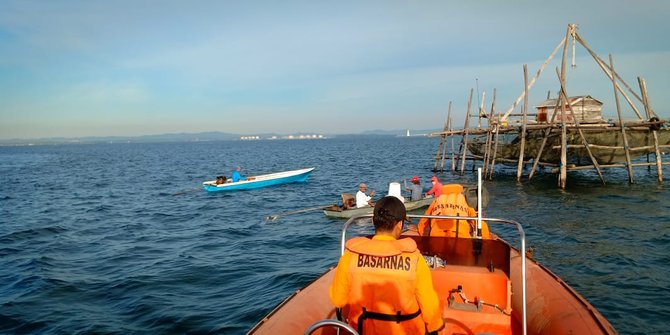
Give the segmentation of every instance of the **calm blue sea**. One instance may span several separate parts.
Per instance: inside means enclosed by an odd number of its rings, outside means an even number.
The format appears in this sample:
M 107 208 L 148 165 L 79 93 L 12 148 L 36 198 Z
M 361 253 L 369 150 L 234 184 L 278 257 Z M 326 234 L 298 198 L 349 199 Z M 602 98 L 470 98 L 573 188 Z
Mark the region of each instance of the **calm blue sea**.
M 319 211 L 285 216 L 269 223 L 264 220 L 268 215 L 336 203 L 342 192 L 354 192 L 361 181 L 385 195 L 389 182 L 418 175 L 427 187 L 438 140 L 426 138 L 381 137 L 345 139 L 204 142 L 152 144 L 113 144 L 0 147 L 0 333 L 15 334 L 171 334 L 200 333 L 243 334 L 286 297 L 337 263 L 342 221 L 327 218 Z M 487 214 L 521 221 L 537 259 L 554 271 L 598 308 L 621 334 L 667 333 L 670 314 L 670 193 L 668 185 L 658 187 L 654 170 L 637 168 L 635 185 L 628 185 L 625 169 L 604 172 L 609 184 L 603 188 L 594 173 L 586 172 L 570 174 L 567 191 L 558 190 L 554 174 L 541 174 L 531 183 L 516 184 L 513 170 L 498 170 L 493 181 L 486 184 L 491 196 Z M 247 175 L 310 167 L 317 167 L 307 183 L 232 193 L 206 193 L 200 186 L 203 181 L 230 172 L 239 164 Z M 460 176 L 446 172 L 439 177 L 448 182 L 473 183 L 475 174 Z

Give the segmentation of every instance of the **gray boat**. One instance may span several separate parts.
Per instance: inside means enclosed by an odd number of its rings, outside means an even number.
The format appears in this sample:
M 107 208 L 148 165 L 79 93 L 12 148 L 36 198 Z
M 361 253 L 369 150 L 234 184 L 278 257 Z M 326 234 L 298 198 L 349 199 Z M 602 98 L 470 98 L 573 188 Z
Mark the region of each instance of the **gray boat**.
M 352 217 L 357 216 L 373 213 L 374 208 L 369 206 L 358 208 L 343 208 L 345 206 L 333 205 L 324 208 L 324 214 L 329 217 L 337 218 L 348 219 Z M 428 197 L 424 198 L 417 201 L 408 201 L 404 202 L 407 212 L 429 206 L 434 199 L 431 195 Z

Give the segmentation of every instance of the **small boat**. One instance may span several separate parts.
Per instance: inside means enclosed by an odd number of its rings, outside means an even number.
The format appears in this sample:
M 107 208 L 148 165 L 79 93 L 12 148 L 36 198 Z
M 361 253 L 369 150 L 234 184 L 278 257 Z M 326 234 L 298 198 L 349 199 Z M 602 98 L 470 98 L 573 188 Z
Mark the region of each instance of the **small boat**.
M 374 208 L 369 206 L 358 208 L 349 208 L 345 209 L 344 206 L 337 205 L 333 205 L 324 208 L 324 214 L 329 217 L 338 218 L 348 219 L 355 216 L 359 216 L 373 213 Z M 428 197 L 424 198 L 417 201 L 408 201 L 404 203 L 406 208 L 407 212 L 429 206 L 434 199 L 431 195 Z
M 520 223 L 510 220 L 490 218 L 472 217 L 415 215 L 409 214 L 409 218 L 457 219 L 476 220 L 478 229 L 485 222 L 489 224 L 505 224 L 515 226 L 519 233 L 520 248 L 516 249 L 500 237 L 491 234 L 490 238 L 477 237 L 419 236 L 416 231 L 405 230 L 402 235 L 415 240 L 431 271 L 433 286 L 438 296 L 445 326 L 438 334 L 510 334 L 514 335 L 593 334 L 617 334 L 616 330 L 589 302 L 555 274 L 537 262 L 527 253 L 525 235 Z M 259 321 L 248 333 L 256 335 L 299 334 L 358 334 L 357 330 L 347 323 L 337 319 L 339 314 L 330 301 L 329 290 L 336 269 L 332 268 L 304 288 L 295 292 Z M 343 225 L 341 250 L 344 254 L 347 229 L 358 217 L 352 217 Z
M 248 190 L 289 183 L 295 183 L 306 182 L 310 174 L 315 168 L 305 168 L 307 169 L 302 169 L 247 177 L 247 180 L 241 180 L 237 182 L 231 182 L 220 184 L 216 184 L 216 181 L 207 181 L 203 182 L 204 189 L 210 192 L 227 191 Z

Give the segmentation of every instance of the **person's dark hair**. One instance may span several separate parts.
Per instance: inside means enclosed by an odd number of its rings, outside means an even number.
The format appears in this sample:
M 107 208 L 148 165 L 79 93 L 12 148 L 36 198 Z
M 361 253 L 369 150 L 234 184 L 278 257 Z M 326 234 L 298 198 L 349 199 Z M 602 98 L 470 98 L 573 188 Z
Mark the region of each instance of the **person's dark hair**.
M 404 204 L 396 196 L 386 196 L 379 200 L 374 207 L 373 222 L 376 229 L 378 230 L 391 231 L 397 222 L 406 218 L 406 210 Z

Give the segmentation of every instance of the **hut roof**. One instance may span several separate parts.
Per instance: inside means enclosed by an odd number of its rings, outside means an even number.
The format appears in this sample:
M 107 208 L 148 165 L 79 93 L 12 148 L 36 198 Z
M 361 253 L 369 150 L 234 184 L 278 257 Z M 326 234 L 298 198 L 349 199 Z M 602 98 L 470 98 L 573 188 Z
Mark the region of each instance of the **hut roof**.
M 588 95 L 584 96 L 575 96 L 569 97 L 570 103 L 570 105 L 575 105 L 583 101 L 594 102 L 598 105 L 600 106 L 604 103 Z M 556 106 L 557 100 L 558 99 L 548 99 L 535 106 L 535 108 L 552 108 Z

